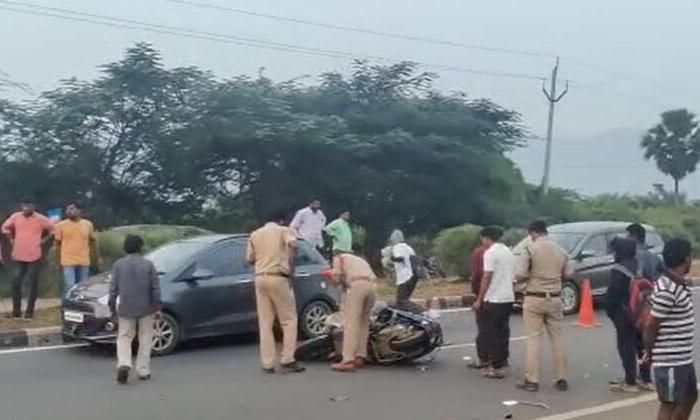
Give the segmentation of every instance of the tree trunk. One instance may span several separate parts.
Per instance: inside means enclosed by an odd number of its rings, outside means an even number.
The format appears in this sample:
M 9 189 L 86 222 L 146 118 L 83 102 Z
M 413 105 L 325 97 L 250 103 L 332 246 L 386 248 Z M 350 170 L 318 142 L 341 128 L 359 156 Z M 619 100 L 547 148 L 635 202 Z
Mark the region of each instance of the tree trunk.
M 675 204 L 679 204 L 680 200 L 679 191 L 679 180 L 678 178 L 674 178 L 674 200 Z

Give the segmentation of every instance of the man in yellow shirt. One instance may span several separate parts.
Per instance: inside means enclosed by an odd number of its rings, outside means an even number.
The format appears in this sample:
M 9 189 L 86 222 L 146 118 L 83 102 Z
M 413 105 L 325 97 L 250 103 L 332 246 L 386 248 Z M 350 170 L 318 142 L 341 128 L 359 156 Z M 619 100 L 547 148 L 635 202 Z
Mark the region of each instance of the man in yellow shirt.
M 58 260 L 63 270 L 62 294 L 64 298 L 72 286 L 88 277 L 91 259 L 90 254 L 91 248 L 100 263 L 101 257 L 95 240 L 93 224 L 88 220 L 81 217 L 81 209 L 75 204 L 70 204 L 66 209 L 66 219 L 55 225 L 55 247 Z

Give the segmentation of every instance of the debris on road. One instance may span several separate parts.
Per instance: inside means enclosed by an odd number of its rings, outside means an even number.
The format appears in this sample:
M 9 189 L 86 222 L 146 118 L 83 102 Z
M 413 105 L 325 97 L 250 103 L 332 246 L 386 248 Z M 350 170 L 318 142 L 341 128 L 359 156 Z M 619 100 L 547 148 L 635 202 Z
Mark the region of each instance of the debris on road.
M 344 395 L 333 395 L 329 396 L 329 399 L 334 402 L 340 402 L 349 400 L 349 397 Z
M 521 405 L 528 406 L 545 409 L 545 410 L 549 410 L 550 408 L 546 403 L 538 401 L 516 400 L 507 400 L 502 402 L 502 404 L 509 407 L 517 405 Z
M 472 357 L 470 356 L 464 356 L 463 359 L 463 361 L 467 361 L 468 362 L 472 360 Z

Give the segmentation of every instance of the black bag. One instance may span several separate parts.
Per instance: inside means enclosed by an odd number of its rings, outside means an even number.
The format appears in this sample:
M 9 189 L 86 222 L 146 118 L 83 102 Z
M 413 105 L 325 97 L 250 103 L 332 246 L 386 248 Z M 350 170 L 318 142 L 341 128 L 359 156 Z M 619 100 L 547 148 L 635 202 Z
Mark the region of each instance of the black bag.
M 428 271 L 423 258 L 419 256 L 415 255 L 410 255 L 410 262 L 413 273 L 416 278 L 420 279 L 424 279 L 428 278 Z

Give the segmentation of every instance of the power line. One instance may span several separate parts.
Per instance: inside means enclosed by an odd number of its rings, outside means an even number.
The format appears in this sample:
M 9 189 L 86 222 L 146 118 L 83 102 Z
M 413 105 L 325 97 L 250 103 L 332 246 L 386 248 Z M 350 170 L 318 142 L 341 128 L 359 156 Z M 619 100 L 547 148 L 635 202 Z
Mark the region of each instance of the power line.
M 385 61 L 403 61 L 398 59 L 379 56 L 356 54 L 342 51 L 322 49 L 237 36 L 206 31 L 194 30 L 181 27 L 151 23 L 60 8 L 4 0 L 0 0 L 0 3 L 32 9 L 38 9 L 43 11 L 18 9 L 13 7 L 0 6 L 0 9 L 21 13 L 101 25 L 134 30 L 140 30 L 158 33 L 240 45 L 252 47 L 335 58 L 354 59 L 369 59 Z M 440 70 L 462 72 L 487 76 L 532 80 L 543 80 L 542 77 L 524 74 L 476 69 L 419 62 L 408 60 L 420 65 Z M 57 14 L 52 12 L 58 12 L 63 14 Z
M 328 29 L 351 32 L 404 40 L 465 49 L 478 50 L 505 54 L 549 58 L 555 58 L 559 57 L 564 61 L 582 67 L 598 71 L 612 76 L 628 80 L 636 78 L 638 84 L 643 84 L 668 91 L 669 87 L 662 84 L 644 79 L 632 74 L 609 69 L 595 64 L 588 63 L 578 59 L 549 52 L 493 47 L 475 44 L 468 44 L 446 40 L 408 35 L 397 33 L 370 29 L 346 25 L 331 24 L 322 22 L 253 11 L 244 9 L 191 0 L 150 0 L 165 2 L 187 6 L 249 16 Z M 680 92 L 676 87 L 675 91 Z
M 673 107 L 670 104 L 656 99 L 627 93 L 614 90 L 608 88 L 577 81 L 571 81 L 571 85 L 583 90 L 587 90 L 602 93 L 606 95 L 618 96 L 627 100 L 648 105 L 667 107 Z
M 550 58 L 555 58 L 556 54 L 542 52 L 485 46 L 474 44 L 467 44 L 456 42 L 401 34 L 343 25 L 330 24 L 321 22 L 275 15 L 208 3 L 185 0 L 151 0 L 154 1 L 161 1 L 213 10 L 222 11 L 256 17 L 329 29 L 339 30 L 385 37 L 447 46 L 468 49 L 517 55 Z

